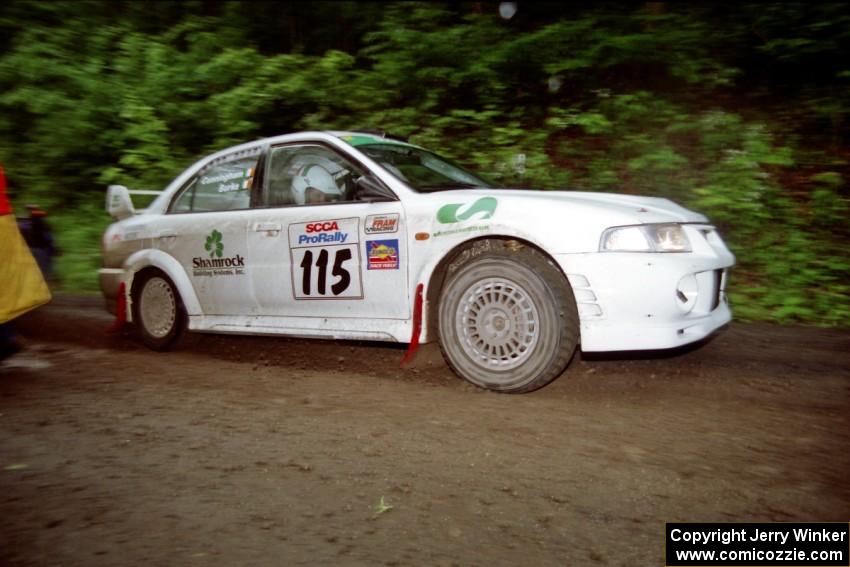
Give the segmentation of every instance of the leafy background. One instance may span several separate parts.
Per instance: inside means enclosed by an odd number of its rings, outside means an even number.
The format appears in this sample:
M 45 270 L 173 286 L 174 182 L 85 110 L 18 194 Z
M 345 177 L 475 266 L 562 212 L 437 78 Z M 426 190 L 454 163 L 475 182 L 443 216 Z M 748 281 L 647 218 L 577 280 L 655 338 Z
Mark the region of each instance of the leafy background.
M 103 211 L 104 186 L 116 182 L 136 188 L 160 188 L 201 155 L 237 142 L 302 129 L 382 128 L 403 135 L 509 185 L 621 192 L 668 197 L 708 215 L 719 227 L 740 262 L 731 275 L 730 292 L 737 318 L 833 325 L 850 323 L 850 247 L 848 113 L 850 106 L 850 9 L 843 3 L 680 4 L 659 2 L 586 5 L 521 1 L 513 18 L 501 18 L 498 3 L 242 2 L 11 2 L 0 6 L 0 153 L 16 205 L 34 201 L 49 209 L 63 254 L 57 261 L 62 289 L 96 291 L 100 236 L 109 219 Z

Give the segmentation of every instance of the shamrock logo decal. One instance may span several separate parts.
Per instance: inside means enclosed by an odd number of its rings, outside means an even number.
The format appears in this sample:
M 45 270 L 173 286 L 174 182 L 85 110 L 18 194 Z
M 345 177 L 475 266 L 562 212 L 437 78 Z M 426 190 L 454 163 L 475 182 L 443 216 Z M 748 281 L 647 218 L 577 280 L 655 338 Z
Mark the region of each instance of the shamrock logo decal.
M 448 204 L 441 207 L 437 213 L 437 221 L 443 224 L 449 224 L 464 221 L 479 213 L 477 220 L 483 220 L 491 218 L 493 215 L 498 203 L 496 198 L 490 197 L 483 197 L 470 204 Z
M 205 244 L 205 249 L 210 252 L 210 257 L 221 257 L 223 253 L 222 233 L 214 229 L 207 238 Z

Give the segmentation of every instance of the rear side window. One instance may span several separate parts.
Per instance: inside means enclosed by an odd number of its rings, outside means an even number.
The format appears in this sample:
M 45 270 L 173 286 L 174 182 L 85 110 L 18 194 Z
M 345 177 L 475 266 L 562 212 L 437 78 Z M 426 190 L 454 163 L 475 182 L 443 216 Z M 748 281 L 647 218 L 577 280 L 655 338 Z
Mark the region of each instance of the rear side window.
M 243 153 L 218 160 L 204 168 L 187 183 L 172 203 L 170 212 L 175 213 L 220 211 L 246 209 L 250 207 L 250 196 L 254 180 L 259 151 L 248 156 Z

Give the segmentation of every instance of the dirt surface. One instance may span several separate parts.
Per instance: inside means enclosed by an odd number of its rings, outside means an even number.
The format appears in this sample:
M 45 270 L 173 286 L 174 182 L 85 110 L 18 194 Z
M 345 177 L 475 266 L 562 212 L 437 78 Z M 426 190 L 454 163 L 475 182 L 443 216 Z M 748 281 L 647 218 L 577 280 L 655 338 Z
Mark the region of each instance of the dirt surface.
M 403 348 L 377 344 L 200 335 L 189 335 L 173 353 L 151 353 L 126 334 L 105 335 L 110 319 L 96 298 L 61 297 L 18 323 L 28 348 L 0 366 L 0 565 L 663 565 L 665 521 L 849 521 L 850 509 L 850 331 L 734 324 L 706 345 L 673 353 L 576 360 L 562 377 L 539 392 L 518 396 L 491 394 L 467 385 L 450 372 L 434 347 L 425 347 L 411 369 L 398 369 Z

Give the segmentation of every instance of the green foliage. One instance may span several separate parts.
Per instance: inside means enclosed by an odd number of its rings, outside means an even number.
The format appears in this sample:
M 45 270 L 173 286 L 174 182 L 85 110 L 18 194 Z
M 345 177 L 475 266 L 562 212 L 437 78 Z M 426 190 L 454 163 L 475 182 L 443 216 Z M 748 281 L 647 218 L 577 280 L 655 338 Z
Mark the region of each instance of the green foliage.
M 111 220 L 103 214 L 103 199 L 81 203 L 73 209 L 54 209 L 48 218 L 51 228 L 56 235 L 61 254 L 55 258 L 55 269 L 59 276 L 58 286 L 64 291 L 77 291 L 94 292 L 100 290 L 96 271 L 101 267 L 100 244 L 102 235 Z
M 850 319 L 850 260 L 844 244 L 850 237 L 848 122 L 850 103 L 850 11 L 843 3 L 790 4 L 782 3 L 711 6 L 660 3 L 589 6 L 525 2 L 512 20 L 499 19 L 495 3 L 449 4 L 426 2 L 360 3 L 160 2 L 153 14 L 146 4 L 98 1 L 68 2 L 12 1 L 0 8 L 0 155 L 16 202 L 35 200 L 49 209 L 64 252 L 57 268 L 68 289 L 94 289 L 101 231 L 108 221 L 101 206 L 105 184 L 116 183 L 147 189 L 161 188 L 185 167 L 209 151 L 257 137 L 301 129 L 384 128 L 443 153 L 504 185 L 610 191 L 668 197 L 704 213 L 718 226 L 739 260 L 729 286 L 738 317 L 845 326 Z

